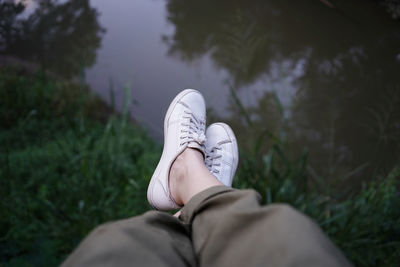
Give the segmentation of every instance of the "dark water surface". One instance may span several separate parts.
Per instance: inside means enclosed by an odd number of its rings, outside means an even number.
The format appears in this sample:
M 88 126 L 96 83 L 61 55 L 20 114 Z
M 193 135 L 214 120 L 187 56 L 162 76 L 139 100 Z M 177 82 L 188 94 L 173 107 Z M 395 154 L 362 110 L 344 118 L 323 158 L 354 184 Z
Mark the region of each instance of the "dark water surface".
M 307 0 L 300 1 L 228 0 L 133 0 L 45 1 L 28 1 L 25 11 L 11 10 L 3 18 L 3 25 L 18 25 L 12 30 L 2 32 L 1 54 L 39 63 L 47 68 L 64 76 L 84 78 L 98 94 L 109 102 L 112 87 L 116 103 L 122 103 L 125 85 L 131 89 L 132 101 L 132 115 L 158 139 L 162 136 L 163 116 L 172 98 L 184 88 L 196 88 L 204 94 L 211 114 L 209 122 L 222 118 L 230 123 L 244 149 L 250 150 L 255 144 L 254 140 L 262 139 L 261 150 L 267 150 L 275 137 L 284 141 L 288 153 L 295 157 L 308 149 L 311 173 L 332 180 L 355 179 L 368 179 L 377 174 L 385 174 L 399 161 L 400 149 L 400 6 L 396 1 L 348 1 Z M 22 14 L 13 17 L 12 12 Z

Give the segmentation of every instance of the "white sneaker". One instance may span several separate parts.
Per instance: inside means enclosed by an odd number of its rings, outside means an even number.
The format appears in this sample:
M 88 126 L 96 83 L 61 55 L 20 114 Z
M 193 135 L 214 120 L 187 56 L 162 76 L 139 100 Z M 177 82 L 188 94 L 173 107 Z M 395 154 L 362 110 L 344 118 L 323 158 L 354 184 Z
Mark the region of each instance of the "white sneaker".
M 183 152 L 188 147 L 199 149 L 205 155 L 205 130 L 206 108 L 204 99 L 200 92 L 192 89 L 186 89 L 177 95 L 169 106 L 164 122 L 164 145 L 162 155 L 153 175 L 150 182 L 147 192 L 147 197 L 149 202 L 155 209 L 162 210 L 167 210 L 176 209 L 180 207 L 174 200 L 171 194 L 169 186 L 169 173 L 172 164 L 179 154 Z
M 206 166 L 209 170 L 220 182 L 229 187 L 231 187 L 234 176 L 237 168 L 238 162 L 238 148 L 236 138 L 231 128 L 227 124 L 223 123 L 214 123 L 207 128 L 206 135 L 206 161 L 205 159 Z

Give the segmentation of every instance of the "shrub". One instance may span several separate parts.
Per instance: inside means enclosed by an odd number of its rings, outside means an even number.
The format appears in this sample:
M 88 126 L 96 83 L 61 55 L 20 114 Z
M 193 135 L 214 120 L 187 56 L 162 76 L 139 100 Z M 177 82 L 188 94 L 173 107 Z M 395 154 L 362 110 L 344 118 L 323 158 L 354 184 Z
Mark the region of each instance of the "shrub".
M 126 104 L 122 116 L 114 114 L 104 103 L 90 93 L 86 86 L 67 82 L 57 82 L 42 75 L 27 76 L 10 69 L 0 69 L 0 195 L 0 266 L 57 266 L 91 229 L 101 223 L 140 214 L 150 209 L 146 199 L 146 188 L 162 149 L 139 126 L 129 123 Z M 394 168 L 388 176 L 364 186 L 359 192 L 349 196 L 334 196 L 328 190 L 324 190 L 323 181 L 311 181 L 306 150 L 298 159 L 291 159 L 286 155 L 284 143 L 272 135 L 272 144 L 268 150 L 256 149 L 257 154 L 241 149 L 241 163 L 233 186 L 240 188 L 254 188 L 261 194 L 265 203 L 286 202 L 313 218 L 357 266 L 396 266 L 400 261 L 400 200 L 398 188 L 400 168 Z

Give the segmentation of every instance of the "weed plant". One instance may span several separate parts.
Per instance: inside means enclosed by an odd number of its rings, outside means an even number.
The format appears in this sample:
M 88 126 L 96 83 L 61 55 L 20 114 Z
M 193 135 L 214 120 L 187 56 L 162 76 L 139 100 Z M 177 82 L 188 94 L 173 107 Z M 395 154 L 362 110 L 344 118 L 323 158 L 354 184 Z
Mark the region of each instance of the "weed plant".
M 390 173 L 379 177 L 375 177 L 374 182 L 363 185 L 361 189 L 350 194 L 345 182 L 341 183 L 342 192 L 332 191 L 330 184 L 324 178 L 317 175 L 308 160 L 308 152 L 305 148 L 300 155 L 296 156 L 288 152 L 290 144 L 287 132 L 288 126 L 284 114 L 283 108 L 276 94 L 272 94 L 268 112 L 274 114 L 277 124 L 273 133 L 269 127 L 261 127 L 254 121 L 236 94 L 235 89 L 231 87 L 233 105 L 234 121 L 229 121 L 230 124 L 239 128 L 244 126 L 252 134 L 253 138 L 242 138 L 240 149 L 240 164 L 234 182 L 234 187 L 241 188 L 252 188 L 258 191 L 261 195 L 265 204 L 281 202 L 289 204 L 313 218 L 356 266 L 397 266 L 400 261 L 400 196 L 399 191 L 400 165 L 393 168 Z M 265 121 L 259 122 L 265 126 Z M 269 148 L 264 148 L 267 143 Z M 262 130 L 257 132 L 258 127 Z
M 142 129 L 128 122 L 126 117 L 111 115 L 103 123 L 95 110 L 107 110 L 102 102 L 90 94 L 86 88 L 68 83 L 50 81 L 43 76 L 25 77 L 11 71 L 0 70 L 0 119 L 1 123 L 0 140 L 1 147 L 0 160 L 0 192 L 1 196 L 0 209 L 0 265 L 9 266 L 56 266 L 78 243 L 92 228 L 101 223 L 143 213 L 150 208 L 146 202 L 146 190 L 149 179 L 160 154 L 160 147 L 151 140 Z
M 343 199 L 327 193 L 321 193 L 319 188 L 308 180 L 310 176 L 307 166 L 307 154 L 303 153 L 298 159 L 291 160 L 287 158 L 280 144 L 276 143 L 270 149 L 268 153 L 260 158 L 249 155 L 242 150 L 240 157 L 242 162 L 238 171 L 234 186 L 238 188 L 253 188 L 261 194 L 265 204 L 280 202 L 290 204 L 315 220 L 337 245 L 356 266 L 396 266 L 400 261 L 400 195 L 397 189 L 400 173 L 400 168 L 394 168 L 389 175 L 376 182 L 364 185 L 360 192 Z
M 57 266 L 88 233 L 95 226 L 104 222 L 141 214 L 150 209 L 145 195 L 148 182 L 161 153 L 161 147 L 151 140 L 143 129 L 131 123 L 127 118 L 129 106 L 126 104 L 122 115 L 116 115 L 103 103 L 91 94 L 86 86 L 51 80 L 42 75 L 28 76 L 13 70 L 2 68 L 0 74 L 0 266 Z M 400 200 L 397 188 L 400 174 L 400 169 L 396 168 L 386 177 L 382 177 L 379 181 L 364 186 L 360 192 L 344 199 L 337 198 L 320 189 L 318 182 L 312 181 L 305 151 L 299 158 L 291 159 L 285 154 L 285 142 L 280 138 L 269 135 L 273 142 L 268 151 L 257 149 L 251 152 L 240 148 L 241 160 L 234 186 L 241 188 L 254 188 L 262 195 L 264 203 L 286 202 L 312 217 L 357 266 L 397 266 L 400 261 Z

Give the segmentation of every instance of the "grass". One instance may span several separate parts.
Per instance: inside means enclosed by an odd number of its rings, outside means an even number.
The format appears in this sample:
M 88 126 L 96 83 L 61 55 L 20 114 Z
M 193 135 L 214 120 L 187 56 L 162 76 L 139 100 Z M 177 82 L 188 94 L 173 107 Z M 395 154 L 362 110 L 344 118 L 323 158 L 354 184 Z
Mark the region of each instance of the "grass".
M 7 70 L 0 70 L 0 112 L 1 120 L 0 142 L 1 146 L 0 161 L 0 192 L 2 196 L 0 204 L 0 262 L 5 266 L 56 266 L 78 243 L 93 227 L 103 222 L 140 214 L 150 208 L 147 204 L 145 194 L 148 182 L 160 153 L 160 147 L 153 142 L 143 130 L 117 115 L 110 114 L 108 118 L 101 118 L 95 110 L 107 110 L 103 103 L 91 95 L 85 87 L 52 81 L 40 76 L 32 77 L 24 77 Z
M 161 153 L 161 147 L 148 137 L 145 131 L 127 119 L 125 110 L 122 115 L 117 115 L 101 101 L 90 93 L 86 86 L 62 81 L 56 81 L 41 75 L 29 76 L 14 70 L 3 68 L 0 72 L 0 195 L 0 266 L 57 266 L 89 231 L 100 223 L 140 214 L 149 209 L 145 194 L 149 179 Z M 240 188 L 254 188 L 262 195 L 265 203 L 287 202 L 312 217 L 357 266 L 397 266 L 400 261 L 400 201 L 398 187 L 400 169 L 395 167 L 387 177 L 381 177 L 380 182 L 366 184 L 360 192 L 345 198 L 335 198 L 319 189 L 317 181 L 312 184 L 306 151 L 299 158 L 291 159 L 285 154 L 285 142 L 271 135 L 272 144 L 267 151 L 258 148 L 255 152 L 241 148 L 241 162 L 234 185 Z
M 262 195 L 265 204 L 280 202 L 288 203 L 309 216 L 315 220 L 337 245 L 356 266 L 396 266 L 400 260 L 400 195 L 397 189 L 400 175 L 400 168 L 394 168 L 388 176 L 369 184 L 364 184 L 360 192 L 345 198 L 336 198 L 327 192 L 323 194 L 318 186 L 311 186 L 309 171 L 307 167 L 307 153 L 305 152 L 297 159 L 291 160 L 286 157 L 279 142 L 272 146 L 267 154 L 260 158 L 249 155 L 242 151 L 241 156 L 242 163 L 238 171 L 234 186 L 240 188 L 254 188 Z

